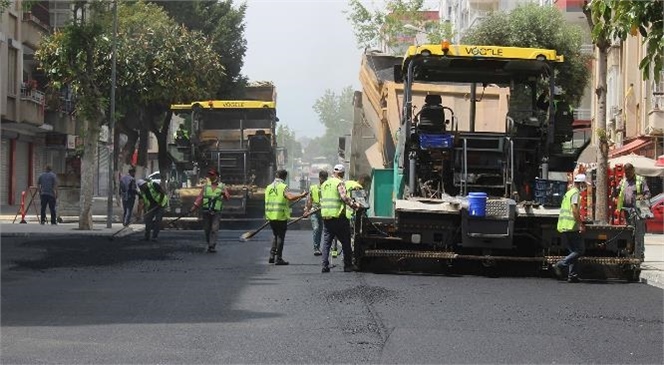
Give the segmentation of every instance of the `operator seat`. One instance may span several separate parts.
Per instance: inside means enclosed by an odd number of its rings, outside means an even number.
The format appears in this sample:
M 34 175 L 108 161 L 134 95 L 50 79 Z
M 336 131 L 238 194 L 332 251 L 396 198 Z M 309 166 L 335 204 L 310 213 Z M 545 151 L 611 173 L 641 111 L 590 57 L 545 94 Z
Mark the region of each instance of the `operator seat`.
M 249 148 L 251 152 L 270 152 L 272 147 L 270 140 L 267 136 L 263 130 L 257 130 L 255 134 L 249 137 Z
M 445 112 L 442 103 L 442 99 L 440 95 L 427 95 L 425 98 L 425 104 L 420 111 L 419 116 L 418 130 L 427 133 L 441 133 L 445 132 Z

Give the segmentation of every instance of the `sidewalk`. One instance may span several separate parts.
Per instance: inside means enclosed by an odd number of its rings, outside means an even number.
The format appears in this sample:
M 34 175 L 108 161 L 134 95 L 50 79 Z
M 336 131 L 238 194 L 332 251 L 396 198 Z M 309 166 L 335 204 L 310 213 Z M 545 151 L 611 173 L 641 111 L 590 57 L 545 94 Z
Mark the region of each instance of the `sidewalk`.
M 78 229 L 78 223 L 62 223 L 55 226 L 38 224 L 36 220 L 27 220 L 28 224 L 19 224 L 19 218 L 16 224 L 11 224 L 11 219 L 2 221 L 0 225 L 0 237 L 22 237 L 46 235 L 69 236 L 73 235 L 80 236 L 110 237 L 114 235 L 119 238 L 135 233 L 144 231 L 144 225 L 140 224 L 132 224 L 128 228 L 121 231 L 122 225 L 118 223 L 114 223 L 112 228 L 106 228 L 106 216 L 99 216 L 100 220 L 95 220 L 94 226 L 92 231 L 82 231 Z M 664 289 L 664 235 L 658 234 L 646 234 L 645 239 L 645 260 L 642 265 L 642 270 L 640 278 L 641 282 Z

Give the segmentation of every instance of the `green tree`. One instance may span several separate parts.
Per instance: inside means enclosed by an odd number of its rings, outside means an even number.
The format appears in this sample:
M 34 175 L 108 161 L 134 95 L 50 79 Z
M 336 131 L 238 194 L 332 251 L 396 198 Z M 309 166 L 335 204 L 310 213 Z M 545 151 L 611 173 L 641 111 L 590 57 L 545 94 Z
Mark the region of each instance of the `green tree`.
M 11 3 L 10 0 L 0 0 L 0 16 L 4 14 L 4 13 Z
M 294 161 L 294 160 L 302 157 L 302 144 L 297 140 L 296 133 L 289 127 L 285 125 L 281 124 L 277 127 L 276 134 L 277 146 L 286 148 L 287 155 L 287 159 L 286 164 L 288 165 Z
M 170 120 L 170 103 L 191 99 L 194 95 L 211 96 L 217 83 L 224 73 L 218 57 L 202 34 L 190 31 L 174 23 L 160 7 L 140 2 L 121 2 L 119 7 L 117 87 L 119 126 L 125 130 L 138 131 L 142 142 L 142 157 L 144 166 L 148 131 L 154 132 L 159 142 L 160 168 L 167 172 L 169 167 L 165 140 Z M 58 89 L 63 85 L 69 85 L 77 98 L 76 108 L 79 121 L 84 123 L 83 131 L 85 148 L 82 176 L 82 198 L 79 225 L 83 230 L 92 228 L 91 212 L 93 171 L 100 125 L 107 121 L 107 97 L 110 89 L 110 63 L 112 32 L 108 3 L 95 1 L 87 3 L 94 8 L 95 18 L 88 21 L 79 20 L 44 38 L 36 56 L 51 81 L 51 87 Z M 79 6 L 86 6 L 85 2 L 79 2 Z
M 416 37 L 417 30 L 404 28 L 407 23 L 427 30 L 428 42 L 437 43 L 444 39 L 451 39 L 453 35 L 452 26 L 448 23 L 441 23 L 437 21 L 427 20 L 422 13 L 425 9 L 423 0 L 388 0 L 384 5 L 384 9 L 368 9 L 361 0 L 349 0 L 350 10 L 346 11 L 347 19 L 352 25 L 358 48 L 376 48 L 384 44 L 388 49 L 396 51 L 401 43 L 400 36 Z
M 643 79 L 649 79 L 651 69 L 656 76 L 663 69 L 664 55 L 664 1 L 606 0 L 594 0 L 589 4 L 592 18 L 592 30 L 594 39 L 605 37 L 609 39 L 617 39 L 626 40 L 628 36 L 635 36 L 639 33 L 642 37 L 643 43 L 646 47 L 646 52 L 641 61 L 639 66 L 643 73 Z
M 581 53 L 582 31 L 580 27 L 567 23 L 558 9 L 551 6 L 539 6 L 535 4 L 525 4 L 514 9 L 510 12 L 496 12 L 491 14 L 477 26 L 469 30 L 463 39 L 463 43 L 468 44 L 526 47 L 553 49 L 565 56 L 565 62 L 558 66 L 557 84 L 563 88 L 567 100 L 573 104 L 577 104 L 583 95 L 584 90 L 589 80 L 590 75 L 587 65 L 591 57 Z
M 327 89 L 322 96 L 318 98 L 314 104 L 313 108 L 318 116 L 319 121 L 325 128 L 325 134 L 314 141 L 320 147 L 322 155 L 330 158 L 331 161 L 337 161 L 338 138 L 351 133 L 354 111 L 353 101 L 354 93 L 352 86 L 347 86 L 338 93 L 331 90 Z
M 98 19 L 76 19 L 69 25 L 43 39 L 36 56 L 55 89 L 59 89 L 65 84 L 70 86 L 77 99 L 76 111 L 83 140 L 84 152 L 82 160 L 79 229 L 92 230 L 92 204 L 94 169 L 97 152 L 100 127 L 105 120 L 107 103 L 105 95 L 110 88 L 110 70 L 108 57 L 111 53 L 111 43 L 109 38 L 103 36 L 104 30 Z M 98 2 L 90 4 L 99 15 L 109 9 Z M 78 3 L 78 8 L 86 5 Z
M 243 88 L 248 80 L 240 73 L 247 48 L 246 40 L 244 35 L 245 27 L 244 20 L 247 7 L 246 3 L 234 4 L 233 0 L 176 1 L 166 0 L 154 0 L 153 2 L 163 7 L 167 12 L 178 24 L 182 24 L 191 30 L 199 31 L 208 37 L 214 50 L 221 58 L 221 62 L 225 71 L 225 76 L 219 83 L 215 90 L 215 97 L 221 99 L 241 96 Z

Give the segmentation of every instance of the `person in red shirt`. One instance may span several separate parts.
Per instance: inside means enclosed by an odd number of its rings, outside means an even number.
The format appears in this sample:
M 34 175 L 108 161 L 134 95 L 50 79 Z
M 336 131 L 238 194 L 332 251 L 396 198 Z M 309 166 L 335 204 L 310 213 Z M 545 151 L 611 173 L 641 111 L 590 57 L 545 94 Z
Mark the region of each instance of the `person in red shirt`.
M 212 253 L 216 252 L 217 235 L 219 228 L 221 212 L 223 204 L 222 200 L 229 200 L 230 193 L 227 187 L 219 181 L 219 174 L 216 169 L 212 168 L 208 172 L 208 182 L 203 186 L 199 195 L 190 211 L 191 214 L 197 209 L 201 208 L 204 226 L 206 240 L 208 247 L 207 252 Z

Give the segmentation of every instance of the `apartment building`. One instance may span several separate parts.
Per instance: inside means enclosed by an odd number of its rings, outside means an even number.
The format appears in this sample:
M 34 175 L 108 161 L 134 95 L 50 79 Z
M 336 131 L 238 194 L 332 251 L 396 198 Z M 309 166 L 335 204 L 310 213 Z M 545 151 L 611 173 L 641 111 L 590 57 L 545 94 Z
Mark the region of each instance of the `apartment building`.
M 30 9 L 25 9 L 23 1 L 13 0 L 0 16 L 0 135 L 1 139 L 0 162 L 0 205 L 19 205 L 21 200 L 21 192 L 34 185 L 44 166 L 51 165 L 55 173 L 76 172 L 77 162 L 70 156 L 76 147 L 75 126 L 72 116 L 71 98 L 66 91 L 47 94 L 45 86 L 47 81 L 43 72 L 38 69 L 34 56 L 42 37 L 56 28 L 65 24 L 70 15 L 69 1 L 41 1 L 34 3 Z
M 609 153 L 610 158 L 634 153 L 654 159 L 663 154 L 664 110 L 664 75 L 654 75 L 651 71 L 649 79 L 644 79 L 639 68 L 639 63 L 646 53 L 641 34 L 629 37 L 624 41 L 614 40 L 608 52 L 607 73 L 607 128 L 610 133 L 610 142 L 612 148 Z M 597 108 L 594 102 L 593 107 L 596 115 Z M 595 74 L 596 80 L 599 75 Z

